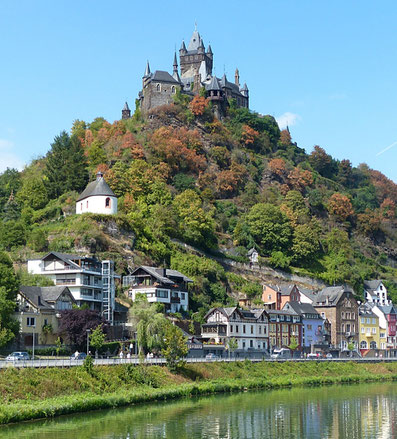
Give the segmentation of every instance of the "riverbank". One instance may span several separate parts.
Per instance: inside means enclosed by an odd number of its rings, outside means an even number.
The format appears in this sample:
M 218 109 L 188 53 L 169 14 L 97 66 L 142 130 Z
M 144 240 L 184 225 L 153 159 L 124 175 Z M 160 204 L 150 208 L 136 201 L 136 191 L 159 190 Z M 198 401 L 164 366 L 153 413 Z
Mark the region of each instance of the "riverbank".
M 272 389 L 295 386 L 310 386 L 392 380 L 397 380 L 397 364 L 391 363 L 359 364 L 352 362 L 342 364 L 333 362 L 277 363 L 252 363 L 247 361 L 236 363 L 226 363 L 194 364 L 188 365 L 177 374 L 170 373 L 167 368 L 158 366 L 139 366 L 123 365 L 110 367 L 100 366 L 90 370 L 79 367 L 67 369 L 18 369 L 10 368 L 0 372 L 0 424 L 50 417 L 93 410 L 118 407 L 152 401 L 224 392 L 234 392 L 252 389 Z

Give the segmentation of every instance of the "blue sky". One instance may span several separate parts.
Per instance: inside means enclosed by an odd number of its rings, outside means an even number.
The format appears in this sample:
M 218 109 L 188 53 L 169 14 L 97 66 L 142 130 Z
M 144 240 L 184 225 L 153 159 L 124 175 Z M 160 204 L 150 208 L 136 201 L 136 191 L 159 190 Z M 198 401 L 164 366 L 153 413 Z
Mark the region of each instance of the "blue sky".
M 349 158 L 355 166 L 364 161 L 397 182 L 397 144 L 384 151 L 397 140 L 397 31 L 397 3 L 393 1 L 339 1 L 279 0 L 211 2 L 160 1 L 142 2 L 133 1 L 1 0 L 0 8 L 0 172 L 8 166 L 22 167 L 32 159 L 46 153 L 53 138 L 63 129 L 69 130 L 74 119 L 90 120 L 101 115 L 111 122 L 119 118 L 125 99 L 133 107 L 147 58 L 152 69 L 172 71 L 173 51 L 179 49 L 182 39 L 189 40 L 196 21 L 206 46 L 211 43 L 217 75 L 227 74 L 233 80 L 235 68 L 239 68 L 241 82 L 247 82 L 250 92 L 250 107 L 260 113 L 274 115 L 282 124 L 288 119 L 293 139 L 309 152 L 317 143 L 338 159 Z

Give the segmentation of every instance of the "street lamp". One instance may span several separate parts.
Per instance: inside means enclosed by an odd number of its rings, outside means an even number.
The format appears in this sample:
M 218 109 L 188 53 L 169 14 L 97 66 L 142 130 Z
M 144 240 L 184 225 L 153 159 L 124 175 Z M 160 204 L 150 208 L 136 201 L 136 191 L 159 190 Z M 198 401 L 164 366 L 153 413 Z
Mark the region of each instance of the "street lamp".
M 89 329 L 86 330 L 87 334 L 87 357 L 89 354 L 89 338 L 91 330 Z

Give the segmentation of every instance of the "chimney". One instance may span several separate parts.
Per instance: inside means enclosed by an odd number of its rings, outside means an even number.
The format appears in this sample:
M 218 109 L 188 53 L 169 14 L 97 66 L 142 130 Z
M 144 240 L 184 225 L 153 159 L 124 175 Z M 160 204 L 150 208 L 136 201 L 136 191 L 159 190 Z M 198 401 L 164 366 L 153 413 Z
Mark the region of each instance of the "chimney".
M 41 306 L 42 306 L 41 297 L 42 296 L 38 296 L 38 305 Z
M 166 274 L 166 270 L 168 269 L 164 268 L 162 269 L 163 273 L 163 275 L 162 273 L 163 277 L 167 277 Z

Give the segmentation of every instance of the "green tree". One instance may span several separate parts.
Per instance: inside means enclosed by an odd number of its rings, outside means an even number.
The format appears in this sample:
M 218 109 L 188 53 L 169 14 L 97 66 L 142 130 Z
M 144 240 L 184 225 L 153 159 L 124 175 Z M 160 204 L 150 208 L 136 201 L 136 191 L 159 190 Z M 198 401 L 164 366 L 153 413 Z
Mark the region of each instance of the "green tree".
M 104 344 L 106 339 L 106 335 L 103 331 L 102 328 L 102 324 L 101 324 L 96 327 L 96 328 L 92 330 L 91 334 L 89 336 L 89 340 L 90 346 L 91 346 L 95 349 L 96 353 L 97 353 L 99 349 L 101 349 Z
M 137 295 L 136 299 L 129 312 L 129 317 L 133 330 L 136 332 L 139 352 L 137 353 L 141 356 L 154 349 L 160 350 L 163 345 L 163 334 L 166 320 L 163 313 L 159 312 L 157 304 L 149 304 L 145 295 Z
M 320 235 L 321 227 L 316 219 L 312 219 L 309 224 L 300 224 L 294 229 L 292 251 L 292 257 L 295 262 L 306 264 L 312 262 L 316 257 L 320 249 Z
M 238 343 L 236 338 L 234 337 L 230 337 L 232 338 L 228 338 L 226 344 L 226 349 L 227 349 L 229 353 L 229 357 L 230 359 L 230 355 L 234 353 L 238 348 Z
M 18 281 L 13 268 L 12 262 L 6 253 L 0 251 L 0 347 L 4 346 L 12 340 L 17 334 L 19 330 L 19 322 L 13 318 L 13 314 L 16 308 L 16 297 L 19 285 Z
M 188 189 L 175 197 L 173 204 L 177 219 L 179 235 L 183 239 L 194 244 L 197 244 L 206 247 L 212 247 L 216 244 L 215 227 L 215 223 L 213 219 L 213 210 L 205 210 L 201 199 L 195 191 Z
M 52 198 L 56 198 L 65 192 L 74 190 L 78 192 L 82 191 L 85 187 L 88 181 L 88 176 L 86 160 L 79 140 L 77 136 L 70 137 L 65 131 L 62 131 L 59 136 L 56 136 L 46 157 L 46 165 L 45 174 L 47 178 L 46 182 L 48 194 Z
M 21 188 L 18 192 L 16 197 L 18 201 L 22 203 L 26 207 L 30 207 L 36 210 L 43 208 L 48 202 L 48 194 L 43 179 L 41 175 L 36 175 L 31 177 L 30 176 L 23 179 L 23 183 Z
M 35 251 L 39 252 L 47 250 L 48 244 L 47 236 L 44 230 L 40 229 L 34 229 L 29 235 L 27 242 L 30 248 L 31 248 Z
M 288 218 L 278 207 L 268 203 L 260 203 L 253 206 L 249 212 L 246 219 L 248 224 L 250 233 L 261 250 L 264 255 L 269 255 L 274 251 L 282 251 L 289 248 L 292 231 Z
M 188 353 L 187 340 L 184 336 L 180 328 L 170 322 L 167 322 L 164 335 L 164 348 L 162 349 L 162 353 L 166 360 L 168 368 L 172 371 L 176 371 L 185 364 L 184 360 Z

